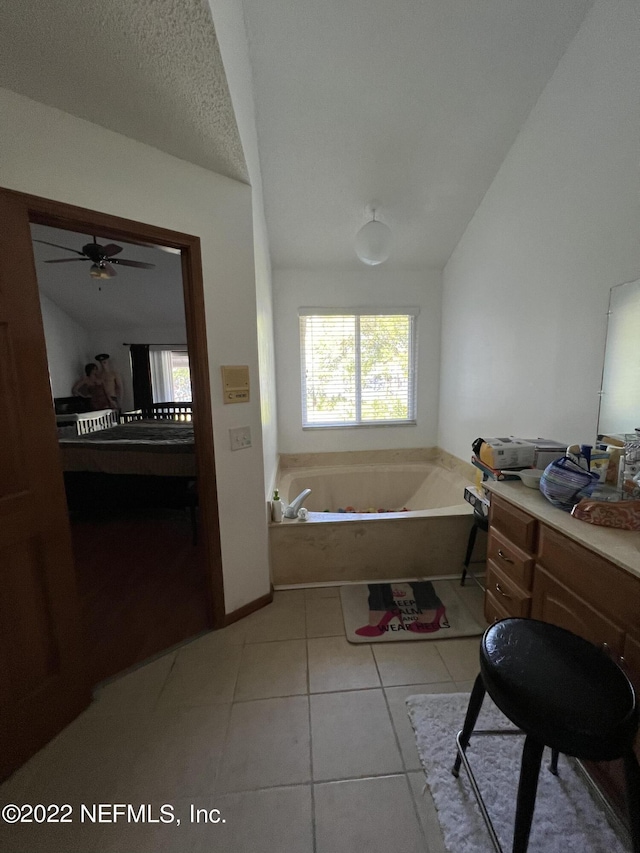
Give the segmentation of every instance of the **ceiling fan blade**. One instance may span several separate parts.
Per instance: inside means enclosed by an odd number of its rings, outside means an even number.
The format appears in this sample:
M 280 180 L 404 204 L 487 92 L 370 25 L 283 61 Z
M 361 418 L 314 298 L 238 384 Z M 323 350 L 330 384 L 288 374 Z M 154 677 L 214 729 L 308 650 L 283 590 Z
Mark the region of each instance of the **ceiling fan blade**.
M 87 261 L 91 259 L 84 257 L 79 258 L 69 258 L 59 259 L 45 260 L 44 263 L 63 263 L 77 261 Z
M 34 242 L 37 242 L 52 246 L 63 249 L 66 251 L 72 252 L 76 254 L 82 255 L 84 254 L 80 251 L 46 241 L 34 238 Z
M 123 259 L 117 259 L 113 258 L 113 263 L 116 264 L 139 268 L 148 269 L 155 268 L 155 264 L 148 263 L 129 260 Z
M 105 257 L 110 257 L 122 251 L 124 247 L 114 244 L 108 244 L 102 247 L 102 251 Z

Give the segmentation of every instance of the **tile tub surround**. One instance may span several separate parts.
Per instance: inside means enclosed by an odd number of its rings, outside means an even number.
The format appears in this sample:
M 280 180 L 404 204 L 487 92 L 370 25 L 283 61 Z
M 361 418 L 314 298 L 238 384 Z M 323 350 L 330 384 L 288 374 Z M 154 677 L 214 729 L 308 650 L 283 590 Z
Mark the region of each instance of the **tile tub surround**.
M 305 488 L 313 488 L 305 504 L 310 510 L 309 521 L 287 520 L 269 525 L 271 580 L 275 586 L 308 583 L 395 580 L 418 577 L 456 576 L 461 568 L 472 523 L 473 508 L 463 500 L 464 489 L 474 478 L 472 467 L 435 448 L 411 451 L 381 451 L 338 454 L 310 454 L 294 458 L 296 462 L 324 462 L 301 467 L 281 468 L 279 486 L 284 502 L 290 501 Z M 340 505 L 408 506 L 411 512 L 369 513 L 341 513 L 320 511 L 336 502 Z M 474 553 L 475 561 L 483 559 L 484 539 L 481 535 Z M 345 464 L 336 464 L 342 455 Z

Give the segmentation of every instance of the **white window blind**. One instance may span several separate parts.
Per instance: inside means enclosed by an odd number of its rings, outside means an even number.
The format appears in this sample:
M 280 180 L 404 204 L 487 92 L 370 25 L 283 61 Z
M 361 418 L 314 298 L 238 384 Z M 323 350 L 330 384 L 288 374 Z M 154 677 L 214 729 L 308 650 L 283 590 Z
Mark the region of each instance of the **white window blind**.
M 302 309 L 300 313 L 303 427 L 350 426 L 415 423 L 416 327 L 416 309 L 402 309 L 395 313 L 382 314 L 364 310 L 331 311 L 315 309 Z

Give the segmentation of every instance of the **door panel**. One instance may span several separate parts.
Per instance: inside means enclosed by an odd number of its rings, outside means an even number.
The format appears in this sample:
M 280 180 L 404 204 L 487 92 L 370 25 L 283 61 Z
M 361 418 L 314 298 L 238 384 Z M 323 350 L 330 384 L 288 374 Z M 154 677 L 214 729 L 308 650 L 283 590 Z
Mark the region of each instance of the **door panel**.
M 84 666 L 72 551 L 48 375 L 48 369 L 26 205 L 10 193 L 0 193 L 0 419 L 0 780 L 6 777 L 67 724 L 89 703 L 90 693 Z

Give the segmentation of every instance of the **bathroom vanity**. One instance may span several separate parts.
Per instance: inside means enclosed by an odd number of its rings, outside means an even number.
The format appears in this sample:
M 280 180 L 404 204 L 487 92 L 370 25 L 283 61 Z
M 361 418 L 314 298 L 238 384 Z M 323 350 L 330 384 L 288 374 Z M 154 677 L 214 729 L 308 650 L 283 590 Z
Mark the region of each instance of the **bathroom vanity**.
M 484 484 L 491 493 L 490 525 L 487 552 L 485 615 L 489 622 L 512 616 L 530 617 L 561 626 L 606 649 L 626 672 L 640 696 L 640 532 L 617 530 L 595 526 L 573 518 L 570 514 L 554 507 L 536 490 L 528 489 L 519 483 L 490 481 Z M 623 815 L 623 779 L 620 761 L 589 765 L 590 773 Z

